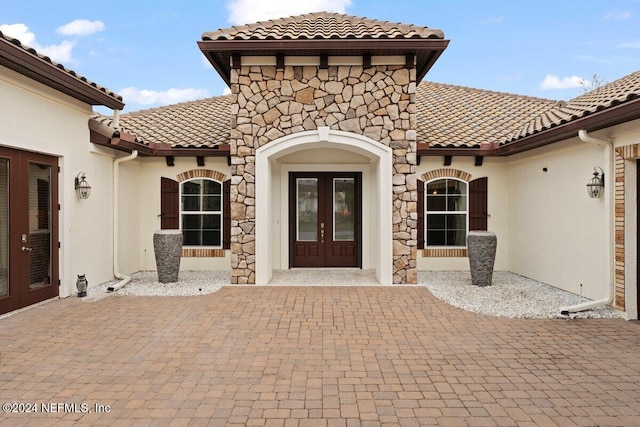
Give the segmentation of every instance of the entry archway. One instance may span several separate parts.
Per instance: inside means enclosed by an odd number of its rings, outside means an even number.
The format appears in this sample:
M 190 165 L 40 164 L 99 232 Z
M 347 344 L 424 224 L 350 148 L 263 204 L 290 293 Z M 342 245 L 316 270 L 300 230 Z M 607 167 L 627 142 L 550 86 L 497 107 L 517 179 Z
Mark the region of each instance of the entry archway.
M 275 195 L 281 196 L 278 189 L 282 184 L 278 161 L 283 157 L 296 152 L 314 149 L 345 151 L 358 154 L 369 159 L 370 176 L 365 184 L 371 198 L 370 206 L 376 206 L 371 216 L 371 233 L 368 237 L 371 250 L 371 266 L 375 271 L 378 282 L 385 285 L 392 283 L 393 244 L 392 223 L 392 151 L 389 147 L 362 135 L 321 127 L 313 131 L 306 131 L 285 136 L 269 143 L 256 150 L 256 223 L 255 236 L 256 284 L 268 284 L 272 277 L 274 266 L 274 244 L 276 233 L 280 233 L 282 228 L 279 201 L 274 199 Z

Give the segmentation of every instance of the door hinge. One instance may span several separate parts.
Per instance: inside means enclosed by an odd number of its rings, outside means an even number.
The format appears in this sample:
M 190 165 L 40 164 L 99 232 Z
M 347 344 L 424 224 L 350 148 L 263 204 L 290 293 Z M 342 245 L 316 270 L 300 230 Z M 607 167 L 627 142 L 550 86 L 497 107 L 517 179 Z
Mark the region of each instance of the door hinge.
M 61 246 L 61 242 L 58 242 L 58 247 L 60 250 Z
M 62 210 L 61 209 L 61 204 L 58 204 L 58 211 Z
M 58 173 L 62 172 L 61 171 L 61 169 L 59 165 L 57 168 Z
M 58 286 L 61 286 L 61 282 L 59 278 L 57 281 Z

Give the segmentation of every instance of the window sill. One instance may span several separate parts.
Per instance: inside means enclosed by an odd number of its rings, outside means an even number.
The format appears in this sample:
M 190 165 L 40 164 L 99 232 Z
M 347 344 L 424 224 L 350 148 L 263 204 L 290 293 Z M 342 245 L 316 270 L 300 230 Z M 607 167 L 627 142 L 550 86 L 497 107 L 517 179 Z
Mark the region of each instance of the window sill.
M 430 258 L 443 257 L 441 258 L 467 257 L 467 247 L 457 247 L 455 248 L 427 248 L 422 250 L 422 256 L 425 257 Z
M 182 247 L 182 257 L 193 258 L 225 257 L 225 249 L 217 248 L 206 248 L 186 247 Z

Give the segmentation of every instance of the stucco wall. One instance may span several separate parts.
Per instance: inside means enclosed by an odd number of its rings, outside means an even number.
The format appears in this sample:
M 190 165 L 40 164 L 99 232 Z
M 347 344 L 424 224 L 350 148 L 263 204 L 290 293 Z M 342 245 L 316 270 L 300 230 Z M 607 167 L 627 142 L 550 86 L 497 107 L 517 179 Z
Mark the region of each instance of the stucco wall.
M 134 256 L 138 263 L 139 269 L 150 270 L 156 270 L 155 257 L 153 249 L 153 235 L 155 231 L 160 229 L 160 185 L 161 177 L 177 180 L 177 176 L 181 173 L 196 169 L 206 169 L 219 172 L 230 178 L 230 172 L 226 158 L 205 158 L 205 167 L 197 167 L 195 156 L 183 158 L 176 157 L 174 167 L 167 166 L 164 158 L 142 158 L 136 161 L 139 165 L 139 183 L 140 193 L 137 199 L 139 206 L 139 227 L 136 234 L 139 238 L 140 244 L 138 251 Z M 225 250 L 225 257 L 209 257 L 203 258 L 185 257 L 181 258 L 181 270 L 230 270 L 229 250 Z
M 89 106 L 0 66 L 0 116 L 3 124 L 0 128 L 0 145 L 36 152 L 58 157 L 61 170 L 59 177 L 59 201 L 61 205 L 59 235 L 62 246 L 60 252 L 60 297 L 68 296 L 76 291 L 75 284 L 77 274 L 86 274 L 90 284 L 112 280 L 112 241 L 111 236 L 113 224 L 111 214 L 112 186 L 110 178 L 112 158 L 108 155 L 92 154 L 89 139 L 88 120 L 92 110 Z M 75 197 L 74 178 L 81 171 L 85 171 L 88 180 L 93 188 L 90 200 L 80 200 Z
M 422 157 L 420 165 L 416 166 L 418 178 L 430 171 L 443 168 L 465 172 L 471 175 L 471 180 L 487 176 L 488 182 L 488 188 L 487 197 L 489 217 L 487 221 L 488 230 L 496 233 L 498 243 L 496 257 L 495 270 L 508 270 L 510 250 L 509 227 L 510 220 L 509 215 L 508 172 L 509 168 L 504 159 L 492 158 L 485 158 L 482 166 L 475 166 L 475 157 L 454 157 L 451 166 L 443 166 L 443 157 L 438 156 L 434 157 Z M 418 270 L 469 270 L 469 262 L 467 257 L 426 257 L 422 255 L 423 251 L 418 250 Z
M 510 256 L 510 271 L 579 294 L 581 283 L 583 295 L 589 298 L 598 299 L 605 297 L 610 281 L 608 266 L 608 247 L 606 243 L 605 198 L 591 199 L 587 194 L 586 185 L 592 175 L 594 165 L 606 170 L 604 149 L 573 139 L 510 158 L 508 181 L 509 188 L 510 244 L 513 249 Z

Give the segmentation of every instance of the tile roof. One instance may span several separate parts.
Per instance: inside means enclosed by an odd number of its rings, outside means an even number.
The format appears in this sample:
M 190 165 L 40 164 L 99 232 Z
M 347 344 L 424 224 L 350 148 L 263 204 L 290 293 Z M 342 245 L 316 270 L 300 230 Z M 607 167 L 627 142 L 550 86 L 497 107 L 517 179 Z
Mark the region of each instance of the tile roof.
M 227 144 L 230 136 L 230 96 L 220 96 L 123 114 L 119 117 L 122 130 L 135 136 L 137 141 L 146 145 L 152 144 L 167 144 L 173 148 L 210 148 L 220 144 Z M 108 126 L 113 126 L 113 121 L 111 117 L 95 115 L 93 119 Z
M 429 143 L 429 147 L 470 148 L 479 148 L 481 143 L 497 143 L 504 140 L 504 136 L 551 108 L 556 104 L 555 100 L 544 99 L 438 83 L 423 81 L 418 85 L 416 94 L 417 126 L 417 135 L 419 143 Z
M 440 30 L 408 24 L 396 23 L 335 13 L 318 12 L 243 25 L 203 33 L 202 40 L 292 40 L 315 39 L 444 39 L 444 33 Z
M 103 105 L 113 108 L 122 109 L 124 105 L 120 96 L 106 88 L 91 81 L 59 63 L 55 62 L 49 57 L 39 53 L 34 49 L 22 44 L 19 40 L 4 34 L 0 30 L 0 64 L 17 72 L 92 105 Z
M 633 100 L 640 97 L 640 70 L 608 84 L 602 86 L 566 102 L 558 102 L 532 119 L 523 123 L 518 127 L 512 128 L 511 132 L 505 134 L 501 145 L 513 142 L 525 137 L 541 132 L 589 115 Z
M 558 126 L 640 97 L 640 71 L 566 102 L 518 95 L 424 81 L 418 85 L 416 94 L 417 126 L 416 125 L 418 143 L 427 143 L 434 148 L 479 148 L 482 143 L 501 145 L 512 142 L 551 127 Z M 222 96 L 124 114 L 120 118 L 123 130 L 136 136 L 136 140 L 145 144 L 163 143 L 175 148 L 209 148 L 219 144 L 228 144 L 230 130 L 231 96 Z M 94 119 L 111 126 L 111 119 L 103 116 Z

